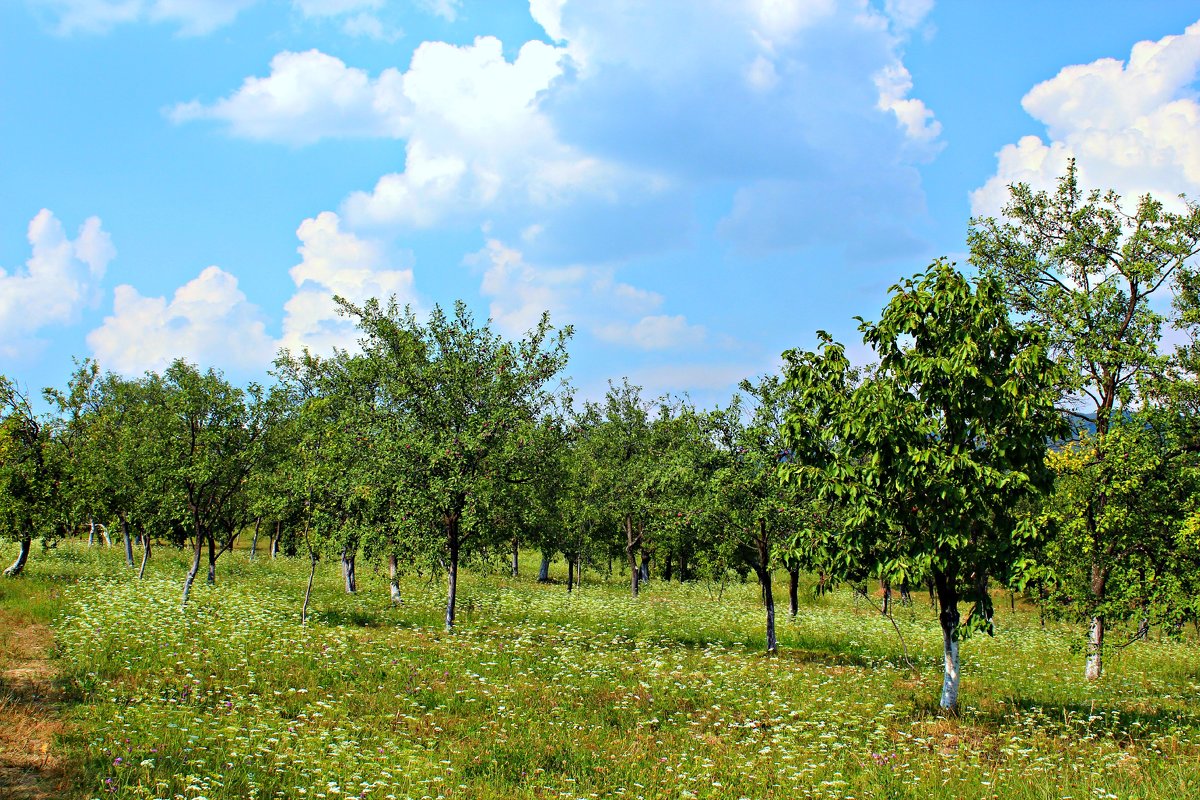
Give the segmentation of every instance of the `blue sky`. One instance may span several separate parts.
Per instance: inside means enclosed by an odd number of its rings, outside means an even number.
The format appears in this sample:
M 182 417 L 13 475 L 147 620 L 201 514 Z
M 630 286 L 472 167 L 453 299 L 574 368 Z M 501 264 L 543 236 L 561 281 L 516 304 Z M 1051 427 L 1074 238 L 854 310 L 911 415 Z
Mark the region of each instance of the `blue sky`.
M 576 326 L 570 372 L 585 395 L 599 394 L 607 379 L 628 376 L 651 392 L 686 391 L 705 404 L 727 397 L 739 379 L 776 368 L 783 348 L 812 346 L 819 327 L 856 344 L 854 315 L 876 316 L 892 283 L 942 255 L 961 259 L 969 216 L 997 213 L 1012 180 L 1049 186 L 1073 155 L 1086 183 L 1133 194 L 1200 197 L 1200 14 L 1194 2 L 935 2 L 931 0 L 529 0 L 8 0 L 0 5 L 0 370 L 33 389 L 65 381 L 73 356 L 92 356 L 108 369 L 135 375 L 181 356 L 244 380 L 262 376 L 277 348 L 353 346 L 354 331 L 333 313 L 330 296 L 395 295 L 423 310 L 461 298 L 505 334 L 517 336 L 548 308 L 554 322 Z

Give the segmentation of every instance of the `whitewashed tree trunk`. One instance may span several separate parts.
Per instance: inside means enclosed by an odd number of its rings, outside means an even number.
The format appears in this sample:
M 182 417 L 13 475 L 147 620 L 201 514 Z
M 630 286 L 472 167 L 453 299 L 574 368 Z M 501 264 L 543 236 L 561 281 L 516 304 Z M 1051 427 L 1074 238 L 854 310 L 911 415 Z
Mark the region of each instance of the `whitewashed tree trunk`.
M 1098 615 L 1093 617 L 1089 634 L 1085 677 L 1087 681 L 1095 681 L 1099 679 L 1102 673 L 1103 663 L 1103 653 L 1104 621 L 1102 616 Z
M 549 555 L 543 553 L 542 556 L 537 579 L 539 583 L 545 583 L 549 582 L 549 577 L 550 559 Z
M 148 533 L 144 533 L 140 536 L 143 549 L 143 553 L 138 574 L 138 579 L 141 580 L 144 575 L 145 568 L 150 557 L 151 549 L 150 537 Z
M 123 539 L 123 543 L 125 551 L 125 555 L 128 567 L 133 568 L 134 564 L 132 540 L 129 529 L 129 523 L 123 515 L 119 520 Z
M 88 547 L 91 548 L 94 544 L 95 536 L 95 532 L 96 526 L 94 521 L 94 517 L 89 516 L 89 528 Z
M 388 566 L 389 578 L 391 601 L 395 606 L 403 603 L 400 592 L 398 581 L 398 564 L 396 555 L 393 553 L 388 556 Z
M 26 536 L 19 541 L 20 547 L 18 555 L 15 561 L 4 572 L 5 577 L 15 577 L 20 575 L 23 571 L 28 559 L 31 547 L 31 536 Z
M 191 588 L 198 573 L 200 565 L 203 549 L 203 536 L 197 532 L 195 539 L 195 545 L 192 564 L 186 576 L 182 595 L 181 608 L 181 612 L 186 608 L 186 604 L 188 600 Z
M 307 619 L 307 611 L 310 601 L 312 588 L 318 559 L 314 553 L 311 557 L 311 566 L 304 601 L 302 607 L 301 623 L 306 625 Z
M 257 545 L 262 518 L 258 517 L 255 521 L 255 526 L 251 546 L 251 550 L 249 556 L 249 560 L 255 560 L 257 549 Z
M 959 643 L 956 638 L 957 623 L 950 630 L 943 627 L 944 647 L 944 674 L 940 705 L 944 709 L 952 709 L 957 706 L 960 680 L 959 651 Z
M 959 643 L 958 629 L 960 624 L 958 584 L 957 574 L 953 569 L 947 572 L 935 571 L 931 581 L 935 588 L 939 609 L 939 620 L 943 634 L 944 673 L 940 705 L 942 709 L 951 710 L 957 708 L 960 680 Z
M 341 557 L 345 588 L 346 592 L 351 594 L 356 593 L 355 554 L 348 549 L 344 549 Z

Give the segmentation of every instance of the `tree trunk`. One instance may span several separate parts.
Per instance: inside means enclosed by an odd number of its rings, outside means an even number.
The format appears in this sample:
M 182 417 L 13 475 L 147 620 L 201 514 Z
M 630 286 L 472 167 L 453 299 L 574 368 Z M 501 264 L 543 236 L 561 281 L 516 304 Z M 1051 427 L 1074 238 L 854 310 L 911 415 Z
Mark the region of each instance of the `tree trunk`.
M 681 548 L 679 555 L 679 579 L 680 585 L 689 579 L 686 549 Z
M 513 537 L 511 544 L 511 577 L 515 578 L 519 577 L 519 543 L 517 538 Z
M 663 567 L 663 580 L 666 584 L 670 582 L 673 576 L 673 560 L 669 551 L 664 558 Z
M 341 558 L 342 568 L 344 579 L 346 593 L 352 594 L 356 593 L 356 575 L 355 568 L 356 554 L 347 548 L 343 548 Z
M 567 559 L 568 572 L 567 589 L 568 593 L 572 592 L 574 586 L 575 568 L 575 560 L 570 558 Z
M 150 557 L 151 547 L 150 537 L 148 533 L 143 532 L 140 537 L 143 548 L 143 554 L 138 574 L 139 581 L 143 578 L 146 565 Z
M 311 562 L 310 573 L 307 584 L 304 600 L 302 607 L 301 623 L 306 625 L 307 617 L 307 611 L 310 601 L 311 594 L 318 558 L 316 553 L 310 554 Z
M 455 609 L 457 585 L 457 575 L 459 556 L 459 520 L 456 514 L 446 517 L 446 525 L 449 548 L 448 583 L 448 596 L 445 617 L 445 629 L 448 633 L 452 631 L 455 618 Z
M 111 548 L 112 544 L 108 532 L 107 526 L 103 524 L 100 524 L 96 527 L 100 530 L 101 536 L 104 541 L 106 548 Z
M 90 548 L 94 545 L 95 531 L 96 526 L 94 521 L 94 517 L 89 516 L 89 526 L 88 547 Z
M 255 560 L 257 549 L 257 545 L 262 518 L 258 516 L 255 521 L 255 526 L 252 538 L 251 548 L 249 556 L 249 560 Z
M 891 612 L 892 589 L 890 583 L 885 580 L 881 580 L 881 587 L 883 592 L 882 601 L 882 607 L 881 614 L 884 616 L 888 616 Z
M 276 521 L 274 534 L 271 538 L 270 543 L 270 555 L 272 559 L 277 559 L 279 548 L 281 521 Z
M 906 578 L 902 583 L 900 589 L 900 601 L 902 606 L 910 606 L 912 601 L 907 580 Z
M 217 559 L 217 555 L 215 541 L 215 537 L 210 533 L 208 536 L 208 566 L 207 583 L 210 585 L 215 585 L 215 563 Z
M 1097 612 L 1092 618 L 1088 641 L 1085 677 L 1089 682 L 1098 680 L 1102 674 L 1105 625 L 1103 614 Z M 1094 601 L 1098 604 L 1104 601 L 1106 590 L 1107 573 L 1097 565 L 1093 565 L 1091 577 L 1091 588 Z
M 393 551 L 388 558 L 388 569 L 390 589 L 391 601 L 393 605 L 399 605 L 403 602 L 401 597 L 398 580 L 398 563 L 396 554 Z
M 650 572 L 649 567 L 650 559 L 648 554 L 644 549 L 641 554 L 639 569 L 639 580 L 643 582 L 648 582 L 650 577 Z
M 30 553 L 32 539 L 30 535 L 26 535 L 19 541 L 20 549 L 16 559 L 4 572 L 5 577 L 17 577 L 23 572 Z
M 775 609 L 770 564 L 770 546 L 765 517 L 759 519 L 758 558 L 758 565 L 757 570 L 762 590 L 766 614 L 766 651 L 772 655 L 778 649 L 775 624 Z
M 543 552 L 541 558 L 537 580 L 540 583 L 549 583 L 549 571 L 551 560 L 550 556 Z
M 943 634 L 944 656 L 944 671 L 943 686 L 940 701 L 941 708 L 951 710 L 957 707 L 960 677 L 958 629 L 960 619 L 956 577 L 939 571 L 935 571 L 934 578 L 940 610 L 939 619 Z
M 119 521 L 122 533 L 125 555 L 128 567 L 133 569 L 134 563 L 132 541 L 130 534 L 128 521 L 126 516 L 123 514 L 119 516 Z
M 204 539 L 203 534 L 197 530 L 195 537 L 195 542 L 193 562 L 186 576 L 182 597 L 181 608 L 181 612 L 185 609 L 191 588 L 198 573 L 202 556 Z
M 794 619 L 798 613 L 798 596 L 799 568 L 794 566 L 788 568 L 789 578 L 789 616 Z
M 639 589 L 639 573 L 636 556 L 636 549 L 631 516 L 626 515 L 624 522 L 627 537 L 626 552 L 631 574 L 631 593 L 634 598 L 638 597 Z

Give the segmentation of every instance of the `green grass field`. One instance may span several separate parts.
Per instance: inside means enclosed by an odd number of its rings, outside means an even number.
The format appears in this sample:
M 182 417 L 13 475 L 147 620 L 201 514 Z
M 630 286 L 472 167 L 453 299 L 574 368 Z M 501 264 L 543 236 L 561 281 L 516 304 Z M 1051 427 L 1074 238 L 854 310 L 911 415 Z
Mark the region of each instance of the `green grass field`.
M 1082 682 L 1081 630 L 1041 624 L 1035 611 L 1009 612 L 1007 597 L 998 601 L 997 634 L 963 644 L 962 715 L 950 718 L 935 713 L 940 681 L 940 633 L 924 592 L 895 616 L 920 675 L 908 670 L 893 626 L 846 590 L 820 599 L 806 593 L 796 620 L 780 614 L 780 655 L 762 654 L 762 614 L 755 584 L 732 584 L 718 600 L 715 586 L 653 583 L 633 601 L 621 576 L 604 583 L 591 571 L 578 591 L 533 582 L 536 563 L 528 556 L 521 580 L 470 570 L 461 577 L 458 629 L 448 636 L 441 629 L 444 583 L 411 576 L 402 583 L 405 605 L 391 608 L 385 578 L 361 564 L 359 594 L 345 595 L 336 563 L 320 566 L 309 625 L 298 623 L 307 566 L 299 560 L 251 560 L 238 551 L 219 561 L 217 586 L 197 585 L 185 614 L 178 609 L 185 555 L 158 547 L 143 582 L 126 568 L 120 551 L 68 543 L 46 553 L 35 547 L 26 578 L 0 581 L 0 608 L 20 608 L 52 623 L 69 730 L 59 744 L 80 798 L 530 798 L 535 797 L 720 798 L 1126 798 L 1192 797 L 1200 791 L 1200 646 L 1190 628 L 1181 642 L 1152 638 L 1108 656 L 1106 676 L 1095 686 Z

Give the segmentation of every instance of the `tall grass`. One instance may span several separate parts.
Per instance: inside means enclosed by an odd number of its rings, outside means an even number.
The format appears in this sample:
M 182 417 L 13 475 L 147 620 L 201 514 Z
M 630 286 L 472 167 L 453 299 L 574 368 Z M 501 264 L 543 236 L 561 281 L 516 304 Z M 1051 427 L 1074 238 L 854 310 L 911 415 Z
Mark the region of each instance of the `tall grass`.
M 756 585 L 734 583 L 718 596 L 714 586 L 653 583 L 634 601 L 622 581 L 590 581 L 569 595 L 563 586 L 473 572 L 461 580 L 459 626 L 452 635 L 441 632 L 443 582 L 412 575 L 401 583 L 405 605 L 391 607 L 385 577 L 364 568 L 357 596 L 343 593 L 336 564 L 321 565 L 309 625 L 298 622 L 307 564 L 235 553 L 220 562 L 217 586 L 198 586 L 185 613 L 178 608 L 185 559 L 167 548 L 156 550 L 145 580 L 138 582 L 118 551 L 67 544 L 31 558 L 29 579 L 0 583 L 0 607 L 31 607 L 53 619 L 72 731 L 60 745 L 77 772 L 79 797 L 217 798 L 850 797 L 1106 798 L 1188 796 L 1200 791 L 1200 647 L 1194 638 L 1141 642 L 1110 658 L 1106 677 L 1095 686 L 1083 683 L 1078 630 L 1040 624 L 1036 613 L 1000 607 L 997 635 L 964 643 L 962 713 L 954 718 L 936 714 L 941 636 L 924 594 L 895 618 L 919 673 L 908 670 L 893 626 L 848 592 L 805 600 L 795 620 L 782 619 L 778 657 L 762 654 L 763 619 Z

